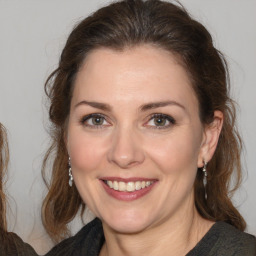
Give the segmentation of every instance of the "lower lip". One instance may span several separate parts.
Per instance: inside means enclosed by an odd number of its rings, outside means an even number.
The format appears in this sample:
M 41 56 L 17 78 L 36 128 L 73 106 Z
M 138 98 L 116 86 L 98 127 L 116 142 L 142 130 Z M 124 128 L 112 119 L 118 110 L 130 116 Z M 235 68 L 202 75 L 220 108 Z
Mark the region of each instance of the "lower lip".
M 135 192 L 128 192 L 118 191 L 110 188 L 105 182 L 101 180 L 101 181 L 106 192 L 112 197 L 118 200 L 127 201 L 132 201 L 140 198 L 147 194 L 152 190 L 154 186 L 157 182 L 153 182 L 149 187 L 145 187 L 145 188 L 138 190 L 133 191 Z

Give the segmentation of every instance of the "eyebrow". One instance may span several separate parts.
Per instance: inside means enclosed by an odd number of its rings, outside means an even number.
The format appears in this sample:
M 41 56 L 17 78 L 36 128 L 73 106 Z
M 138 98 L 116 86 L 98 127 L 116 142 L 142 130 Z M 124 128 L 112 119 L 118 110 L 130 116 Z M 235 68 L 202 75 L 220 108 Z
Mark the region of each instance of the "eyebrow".
M 75 105 L 75 109 L 76 108 L 81 105 L 87 105 L 92 107 L 95 108 L 106 111 L 111 111 L 112 108 L 111 107 L 109 104 L 102 103 L 96 102 L 92 102 L 83 100 L 83 101 L 80 102 Z
M 141 106 L 140 109 L 142 111 L 146 111 L 148 110 L 157 108 L 162 107 L 168 106 L 172 105 L 177 106 L 183 109 L 184 111 L 185 109 L 185 107 L 179 103 L 175 101 L 162 101 L 160 102 L 154 102 L 146 104 Z
M 145 111 L 161 107 L 170 106 L 170 105 L 177 106 L 185 110 L 185 107 L 179 103 L 175 101 L 162 101 L 158 102 L 154 102 L 145 104 L 139 107 L 140 111 L 145 112 Z M 112 109 L 112 108 L 109 104 L 97 102 L 93 102 L 84 100 L 75 105 L 75 108 L 79 107 L 77 106 L 86 105 L 91 106 L 91 107 L 106 111 L 111 111 Z

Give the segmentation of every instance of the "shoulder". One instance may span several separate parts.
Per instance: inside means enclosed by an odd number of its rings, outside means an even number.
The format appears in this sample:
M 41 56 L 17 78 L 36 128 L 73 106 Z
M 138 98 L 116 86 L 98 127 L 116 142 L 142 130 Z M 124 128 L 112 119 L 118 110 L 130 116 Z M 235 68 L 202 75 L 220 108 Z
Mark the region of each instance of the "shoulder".
M 75 235 L 71 237 L 64 240 L 51 249 L 46 255 L 47 256 L 69 256 L 84 255 L 88 255 L 88 248 L 90 248 L 90 251 L 91 255 L 98 255 L 98 253 L 103 243 L 104 239 L 103 231 L 101 222 L 100 220 L 96 218 L 85 226 Z
M 206 234 L 199 242 L 186 256 L 196 256 L 200 255 L 209 256 L 256 256 L 256 238 L 251 235 L 241 231 L 230 225 L 224 222 L 216 222 Z
M 256 241 L 255 237 L 247 233 L 241 231 L 237 229 L 231 225 L 224 222 L 217 222 L 209 232 L 213 235 L 211 236 L 216 236 L 217 238 L 216 242 L 213 248 L 212 247 L 211 255 L 222 255 L 251 256 L 256 255 Z
M 234 251 L 232 252 L 237 253 L 233 255 L 256 255 L 256 239 L 254 236 L 247 233 L 243 232 L 228 224 L 224 222 L 219 222 L 215 224 L 215 228 L 216 230 L 219 234 L 219 238 L 217 242 L 220 248 L 225 248 L 223 249 L 230 251 L 228 252 Z

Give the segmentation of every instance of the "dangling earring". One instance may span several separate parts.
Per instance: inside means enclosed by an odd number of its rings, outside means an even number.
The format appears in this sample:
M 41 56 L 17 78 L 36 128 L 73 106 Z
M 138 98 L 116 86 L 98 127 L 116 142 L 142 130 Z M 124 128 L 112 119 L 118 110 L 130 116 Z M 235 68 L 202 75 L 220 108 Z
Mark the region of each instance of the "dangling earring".
M 204 175 L 203 179 L 203 183 L 205 191 L 205 199 L 207 199 L 207 194 L 206 190 L 207 182 L 207 173 L 206 166 L 207 168 L 207 163 L 208 162 L 204 161 L 204 165 L 202 170 Z
M 69 175 L 69 185 L 71 188 L 73 183 L 73 179 L 71 165 L 70 156 L 68 161 Z

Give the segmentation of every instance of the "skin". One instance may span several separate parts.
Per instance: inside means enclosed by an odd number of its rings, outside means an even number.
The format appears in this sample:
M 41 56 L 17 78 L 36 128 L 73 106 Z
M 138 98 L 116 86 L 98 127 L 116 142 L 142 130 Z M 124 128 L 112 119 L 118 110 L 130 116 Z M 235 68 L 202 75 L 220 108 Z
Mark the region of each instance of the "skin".
M 193 248 L 214 223 L 202 219 L 195 208 L 194 201 L 193 186 L 198 167 L 202 167 L 204 160 L 208 162 L 211 158 L 216 147 L 222 124 L 223 117 L 221 112 L 216 111 L 214 121 L 210 126 L 205 127 L 200 121 L 199 114 L 198 102 L 185 69 L 178 63 L 173 55 L 166 51 L 149 45 L 144 45 L 119 51 L 103 48 L 92 51 L 87 57 L 76 78 L 72 100 L 68 125 L 66 143 L 71 160 L 73 177 L 77 188 L 82 198 L 91 211 L 102 220 L 106 241 L 101 251 L 101 255 L 183 255 Z M 127 178 L 137 177 L 151 179 L 156 181 L 150 192 L 140 198 L 130 201 L 123 201 L 112 197 L 104 190 L 101 180 L 105 176 Z M 95 125 L 95 118 L 88 118 L 88 114 L 101 114 L 101 125 Z M 170 121 L 161 116 L 161 125 L 157 124 L 153 114 L 161 114 L 171 117 Z M 151 105 L 160 102 L 169 102 L 163 106 Z M 104 108 L 100 104 L 95 105 L 87 102 L 105 103 Z

